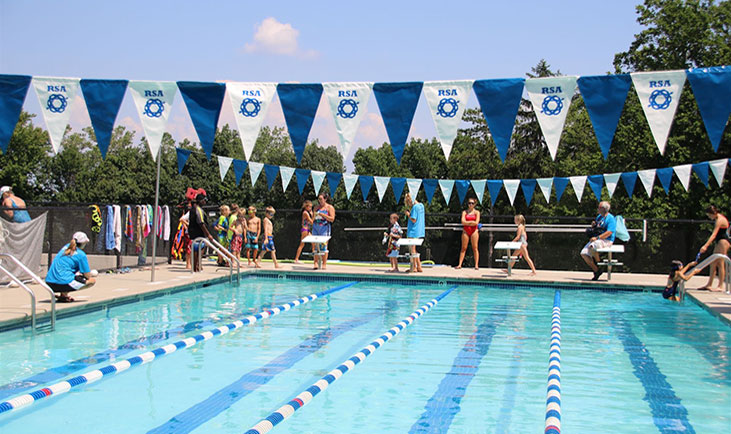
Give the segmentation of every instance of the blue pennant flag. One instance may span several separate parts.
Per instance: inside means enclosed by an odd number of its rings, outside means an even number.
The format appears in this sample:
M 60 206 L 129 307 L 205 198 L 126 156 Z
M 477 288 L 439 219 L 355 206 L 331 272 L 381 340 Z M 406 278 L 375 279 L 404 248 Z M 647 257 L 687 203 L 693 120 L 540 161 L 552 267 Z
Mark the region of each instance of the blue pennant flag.
M 422 183 L 427 201 L 430 205 L 435 192 L 438 185 L 438 180 L 434 179 L 423 179 Z M 414 199 L 417 197 L 414 193 Z
M 0 75 L 0 149 L 2 149 L 3 154 L 7 152 L 7 148 L 19 118 L 25 98 L 33 77 L 20 75 Z
M 591 175 L 586 178 L 590 187 L 597 199 L 597 200 L 601 201 L 601 197 L 602 189 L 604 182 L 604 175 Z
M 294 150 L 298 164 L 300 163 L 315 116 L 318 108 L 323 90 L 323 85 L 318 83 L 308 84 L 290 84 L 280 83 L 277 87 L 277 91 L 281 104 L 290 137 Z
M 702 162 L 698 163 L 692 165 L 692 169 L 697 175 L 703 183 L 707 189 L 709 185 L 709 162 Z
M 400 177 L 391 177 L 390 181 L 395 198 L 397 203 L 399 203 L 404 188 L 406 184 L 406 178 Z
M 537 179 L 521 179 L 520 183 L 527 205 L 530 205 L 535 189 L 537 185 Z
M 279 166 L 266 164 L 264 166 L 265 174 L 267 181 L 267 190 L 271 190 L 274 183 L 279 172 Z
M 470 186 L 470 181 L 468 180 L 456 180 L 455 185 L 457 191 L 459 202 L 461 205 L 463 203 L 466 196 L 469 190 Z
M 673 168 L 663 168 L 656 170 L 656 176 L 660 181 L 663 188 L 668 195 L 670 187 L 673 173 Z
M 717 151 L 731 111 L 731 75 L 731 68 L 724 68 L 714 67 L 688 70 L 687 75 L 713 149 Z
M 399 166 L 404 151 L 409 132 L 424 82 L 404 82 L 402 83 L 375 83 L 373 89 L 395 158 Z
M 630 74 L 617 74 L 618 75 L 583 76 L 578 78 L 578 85 L 595 132 L 600 148 L 605 160 L 607 159 L 620 116 L 632 82 Z
M 338 186 L 342 178 L 342 173 L 332 172 L 327 172 L 326 176 L 330 192 L 330 196 L 334 196 Z
M 367 201 L 368 195 L 371 189 L 374 182 L 373 176 L 361 175 L 359 177 L 359 182 L 364 202 Z
M 113 80 L 81 79 L 80 84 L 94 131 L 97 143 L 103 159 L 105 159 L 110 143 L 112 132 L 116 118 L 127 88 L 128 80 Z
M 473 83 L 473 89 L 476 95 L 492 137 L 496 145 L 501 160 L 505 161 L 509 147 L 512 134 L 524 87 L 524 79 L 520 78 L 509 79 L 477 80 Z
M 487 182 L 488 190 L 490 195 L 491 205 L 495 206 L 494 205 L 501 190 L 503 186 L 503 180 L 488 180 Z
M 226 89 L 224 83 L 179 81 L 177 83 L 184 100 L 201 145 L 209 160 L 212 153 L 215 134 Z
M 187 161 L 191 154 L 191 151 L 186 149 L 176 148 L 177 161 L 179 174 L 182 174 L 182 171 Z
M 236 185 L 239 185 L 242 178 L 248 165 L 247 161 L 235 159 L 233 161 L 233 167 L 235 175 L 236 183 Z
M 310 176 L 311 171 L 307 169 L 296 168 L 295 171 L 295 176 L 296 176 L 299 193 L 302 196 L 306 183 Z
M 626 172 L 621 174 L 621 178 L 623 182 L 629 198 L 632 198 L 632 196 L 637 178 L 638 175 L 637 172 Z
M 554 177 L 554 182 L 553 182 L 556 195 L 557 198 L 556 201 L 559 202 L 565 190 L 565 189 L 569 182 L 569 178 L 565 177 Z

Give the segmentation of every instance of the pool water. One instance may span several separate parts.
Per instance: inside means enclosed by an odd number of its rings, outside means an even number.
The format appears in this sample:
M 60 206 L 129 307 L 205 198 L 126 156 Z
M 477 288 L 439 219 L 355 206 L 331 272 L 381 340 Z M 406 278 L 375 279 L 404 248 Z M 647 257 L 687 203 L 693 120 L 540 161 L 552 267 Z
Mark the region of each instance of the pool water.
M 446 290 L 445 286 L 361 282 L 346 288 L 228 333 L 59 395 L 46 398 L 16 411 L 0 414 L 0 433 L 53 432 L 243 433 L 429 301 Z M 546 409 L 546 392 L 551 318 L 555 289 L 458 286 L 435 306 L 276 427 L 273 432 L 304 433 L 383 432 L 481 433 L 486 432 L 543 432 Z M 566 432 L 728 432 L 731 425 L 731 328 L 689 301 L 680 306 L 651 293 L 563 290 L 561 294 L 561 431 Z M 32 336 L 24 329 L 0 333 L 0 402 L 225 324 L 255 312 L 346 283 L 339 281 L 313 282 L 252 277 L 243 280 L 240 286 L 225 284 L 202 288 L 59 320 L 55 332 Z

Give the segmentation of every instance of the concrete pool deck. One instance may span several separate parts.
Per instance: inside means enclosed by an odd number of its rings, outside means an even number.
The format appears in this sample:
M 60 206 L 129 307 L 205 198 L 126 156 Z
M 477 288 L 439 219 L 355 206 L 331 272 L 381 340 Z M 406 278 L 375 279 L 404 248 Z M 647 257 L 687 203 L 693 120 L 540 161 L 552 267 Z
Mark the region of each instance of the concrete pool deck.
M 603 274 L 599 281 L 591 281 L 591 272 L 539 270 L 535 276 L 530 276 L 528 270 L 521 268 L 513 270 L 513 276 L 508 276 L 501 268 L 462 269 L 458 270 L 448 266 L 424 267 L 424 273 L 386 273 L 387 267 L 366 264 L 360 265 L 341 265 L 336 262 L 330 262 L 326 271 L 313 271 L 311 262 L 298 264 L 286 263 L 279 269 L 275 270 L 271 262 L 265 262 L 262 269 L 242 268 L 242 273 L 271 273 L 319 275 L 325 274 L 410 279 L 408 278 L 463 280 L 466 285 L 476 281 L 498 283 L 528 284 L 533 283 L 559 284 L 600 289 L 610 289 L 626 287 L 654 290 L 664 287 L 667 275 L 626 273 L 613 272 L 611 281 L 607 281 L 607 273 Z M 181 262 L 157 265 L 155 282 L 151 282 L 151 271 L 149 266 L 126 273 L 100 274 L 94 287 L 71 295 L 78 301 L 71 303 L 56 303 L 57 316 L 61 317 L 85 311 L 102 309 L 106 307 L 163 295 L 183 286 L 196 285 L 204 286 L 209 284 L 228 281 L 229 269 L 218 267 L 214 263 L 206 261 L 202 272 L 193 274 Z M 30 297 L 23 289 L 16 287 L 0 288 L 0 331 L 30 325 L 31 310 Z M 731 296 L 722 292 L 699 291 L 690 289 L 687 294 L 701 306 L 731 326 Z M 38 284 L 28 285 L 35 292 L 37 299 L 36 313 L 39 323 L 45 323 L 50 314 L 50 295 Z M 695 276 L 686 284 L 686 288 L 698 288 L 705 284 L 708 276 Z M 663 301 L 658 293 L 658 302 Z

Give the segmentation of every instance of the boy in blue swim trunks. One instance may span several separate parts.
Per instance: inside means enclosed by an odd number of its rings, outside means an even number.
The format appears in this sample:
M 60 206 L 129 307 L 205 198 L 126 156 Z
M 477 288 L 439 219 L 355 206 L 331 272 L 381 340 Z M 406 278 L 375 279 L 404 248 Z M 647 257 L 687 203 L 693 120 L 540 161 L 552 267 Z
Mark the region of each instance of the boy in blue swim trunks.
M 256 215 L 256 208 L 253 206 L 248 206 L 248 214 L 246 236 L 246 255 L 249 268 L 253 262 L 258 269 L 261 265 L 257 263 L 257 257 L 259 248 L 258 243 L 259 237 L 261 233 L 261 220 Z
M 276 212 L 274 208 L 269 205 L 265 210 L 265 217 L 263 221 L 264 236 L 264 240 L 262 244 L 262 248 L 258 262 L 257 267 L 261 268 L 261 260 L 263 259 L 266 252 L 270 252 L 275 268 L 281 268 L 277 261 L 276 257 L 273 233 L 273 224 L 271 220 Z

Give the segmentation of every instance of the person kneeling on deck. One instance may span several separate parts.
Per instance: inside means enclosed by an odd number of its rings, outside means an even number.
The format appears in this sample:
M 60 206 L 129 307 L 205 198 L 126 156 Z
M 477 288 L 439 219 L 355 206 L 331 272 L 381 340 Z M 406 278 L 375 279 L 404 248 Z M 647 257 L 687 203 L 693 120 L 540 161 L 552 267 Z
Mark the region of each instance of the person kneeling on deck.
M 600 260 L 598 249 L 610 247 L 613 243 L 615 239 L 616 227 L 616 218 L 609 212 L 610 208 L 609 202 L 603 201 L 598 204 L 598 214 L 590 229 L 595 231 L 589 241 L 580 252 L 583 259 L 587 263 L 594 273 L 592 280 L 596 281 L 602 273 L 597 264 Z
M 68 293 L 88 288 L 92 286 L 96 283 L 89 265 L 87 257 L 83 249 L 89 241 L 88 236 L 83 232 L 76 232 L 73 236 L 71 241 L 62 248 L 54 258 L 49 269 L 45 279 L 50 288 L 55 292 L 61 293 L 57 296 L 57 301 L 66 303 L 76 301 L 68 295 Z

